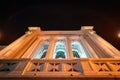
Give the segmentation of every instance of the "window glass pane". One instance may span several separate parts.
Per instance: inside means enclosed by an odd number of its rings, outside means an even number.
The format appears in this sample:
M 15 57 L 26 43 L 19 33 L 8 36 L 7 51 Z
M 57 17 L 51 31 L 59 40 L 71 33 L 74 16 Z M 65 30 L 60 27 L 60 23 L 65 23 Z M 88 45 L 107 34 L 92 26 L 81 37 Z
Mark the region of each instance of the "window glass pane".
M 65 58 L 65 53 L 62 51 L 58 51 L 55 58 Z
M 46 51 L 42 53 L 44 54 L 41 56 L 41 58 L 45 58 L 47 51 Z
M 53 55 L 53 58 L 58 59 L 62 58 L 66 58 L 66 47 L 64 43 L 65 42 L 60 41 L 62 42 L 59 41 L 57 42 L 56 42 Z
M 43 42 L 36 51 L 35 56 L 34 54 L 34 58 L 36 58 L 40 59 L 41 58 L 45 58 L 48 48 L 49 44 L 49 42 Z
M 72 50 L 74 58 L 87 58 L 86 54 L 82 45 L 79 41 L 76 41 L 72 42 L 71 46 L 72 44 Z

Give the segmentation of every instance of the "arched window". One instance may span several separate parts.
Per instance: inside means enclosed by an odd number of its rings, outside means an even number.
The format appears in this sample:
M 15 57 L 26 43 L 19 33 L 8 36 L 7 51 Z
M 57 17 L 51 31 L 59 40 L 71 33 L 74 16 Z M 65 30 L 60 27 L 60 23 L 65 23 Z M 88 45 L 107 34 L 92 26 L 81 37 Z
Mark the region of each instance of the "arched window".
M 72 44 L 72 50 L 74 58 L 87 58 L 86 54 L 85 53 L 84 49 L 81 43 L 77 41 L 73 41 L 75 42 L 72 42 L 71 46 Z
M 45 58 L 48 48 L 49 44 L 49 42 L 43 42 L 38 48 L 36 51 L 35 56 L 34 54 L 34 58 L 41 59 Z
M 64 42 L 60 41 L 62 42 L 59 41 L 57 42 L 56 42 L 53 55 L 53 58 L 56 59 L 66 58 L 66 48 Z

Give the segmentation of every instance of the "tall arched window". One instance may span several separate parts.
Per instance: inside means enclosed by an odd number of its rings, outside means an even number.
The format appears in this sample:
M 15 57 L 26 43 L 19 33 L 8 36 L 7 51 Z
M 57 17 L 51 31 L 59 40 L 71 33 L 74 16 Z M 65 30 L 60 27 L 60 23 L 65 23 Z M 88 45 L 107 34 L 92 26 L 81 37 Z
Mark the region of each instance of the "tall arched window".
M 64 42 L 63 42 L 57 41 L 59 42 L 56 42 L 54 51 L 53 56 L 54 59 L 57 59 L 66 58 L 66 48 Z
M 84 49 L 80 42 L 76 41 L 75 41 L 71 43 L 72 47 L 72 50 L 74 58 L 87 58 L 86 54 L 85 53 Z
M 35 56 L 34 54 L 34 58 L 40 59 L 45 58 L 48 48 L 49 44 L 49 42 L 43 42 L 38 48 L 36 51 Z

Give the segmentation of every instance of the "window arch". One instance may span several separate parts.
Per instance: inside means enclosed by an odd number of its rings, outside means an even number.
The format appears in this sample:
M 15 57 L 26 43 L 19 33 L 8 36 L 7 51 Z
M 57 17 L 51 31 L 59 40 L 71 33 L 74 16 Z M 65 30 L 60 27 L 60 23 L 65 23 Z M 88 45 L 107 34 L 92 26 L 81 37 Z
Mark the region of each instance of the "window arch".
M 49 42 L 43 42 L 38 48 L 35 53 L 34 58 L 42 59 L 45 58 L 48 48 L 49 44 Z
M 57 42 L 56 42 L 53 55 L 53 58 L 56 59 L 66 58 L 67 57 L 66 54 L 66 47 L 64 43 L 65 42 L 59 41 Z
M 75 41 L 71 43 L 72 47 L 72 50 L 74 58 L 87 58 L 86 54 L 83 47 L 81 43 L 77 41 Z
M 56 53 L 55 59 L 56 58 L 65 58 L 65 54 L 63 50 L 62 52 L 61 50 L 57 52 Z

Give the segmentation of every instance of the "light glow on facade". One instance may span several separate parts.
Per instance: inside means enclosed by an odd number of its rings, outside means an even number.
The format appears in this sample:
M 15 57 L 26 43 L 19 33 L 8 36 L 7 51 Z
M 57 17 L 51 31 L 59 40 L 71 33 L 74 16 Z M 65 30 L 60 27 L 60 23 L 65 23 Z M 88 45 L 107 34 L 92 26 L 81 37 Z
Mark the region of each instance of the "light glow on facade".
M 0 51 L 0 80 L 10 80 L 8 79 L 16 80 L 20 79 L 21 80 L 25 79 L 26 80 L 30 79 L 31 80 L 35 80 L 37 79 L 42 80 L 46 80 L 50 79 L 51 80 L 56 79 L 60 80 L 73 79 L 77 79 L 81 80 L 85 79 L 90 80 L 88 79 L 96 80 L 105 78 L 105 80 L 109 80 L 107 79 L 113 80 L 119 78 L 120 80 L 120 51 L 118 50 L 98 35 L 97 35 L 92 26 L 85 26 L 80 29 L 82 30 L 74 31 L 43 31 L 38 27 L 29 27 L 29 31 L 26 33 L 21 37 Z

